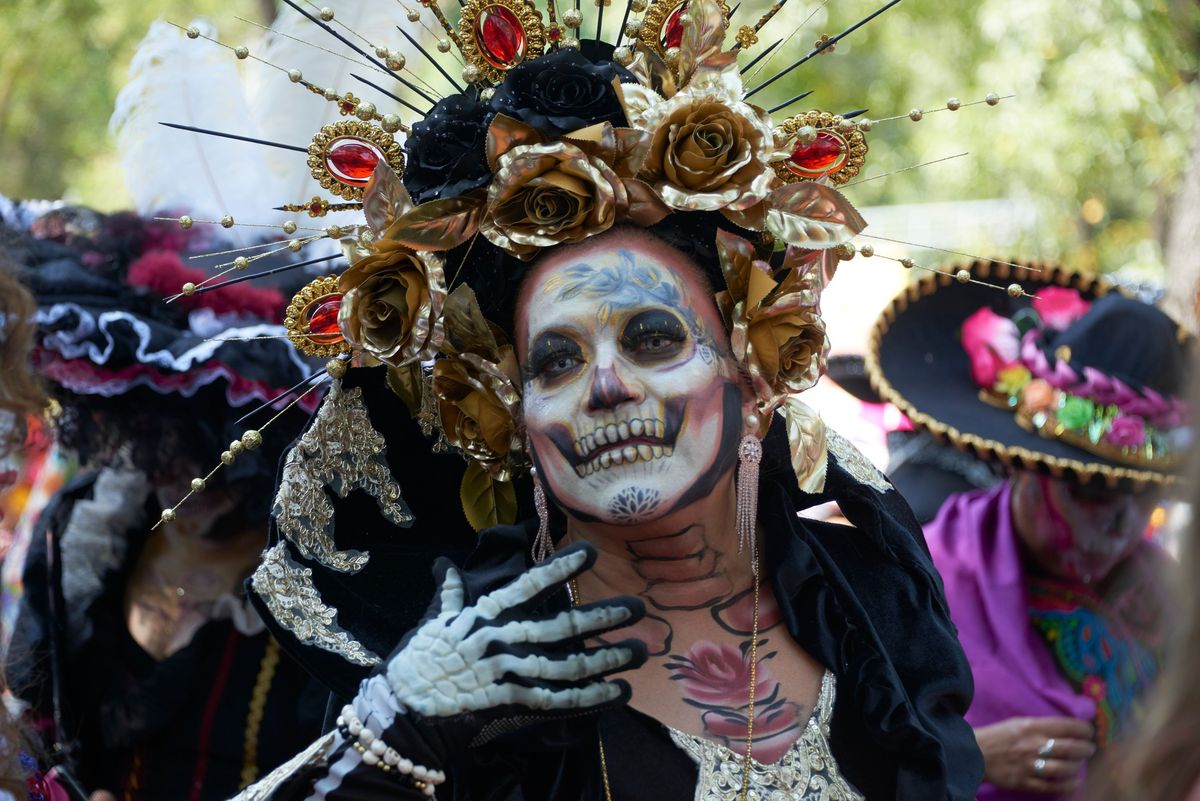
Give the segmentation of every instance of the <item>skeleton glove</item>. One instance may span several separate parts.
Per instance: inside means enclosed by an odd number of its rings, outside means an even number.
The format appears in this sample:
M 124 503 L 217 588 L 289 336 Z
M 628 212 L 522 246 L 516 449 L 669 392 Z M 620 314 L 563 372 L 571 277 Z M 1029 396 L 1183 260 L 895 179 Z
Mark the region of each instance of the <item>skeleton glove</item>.
M 466 607 L 463 581 L 457 570 L 444 560 L 434 569 L 442 574 L 438 593 L 424 621 L 388 661 L 385 676 L 397 702 L 420 721 L 420 727 L 448 746 L 479 744 L 489 731 L 502 733 L 505 721 L 529 723 L 536 719 L 594 710 L 629 700 L 630 688 L 623 680 L 604 681 L 606 675 L 638 666 L 646 659 L 644 645 L 635 639 L 598 647 L 585 647 L 585 640 L 635 622 L 645 614 L 641 601 L 632 597 L 613 598 L 541 617 L 531 612 L 545 597 L 594 564 L 595 550 L 586 544 L 562 549 L 555 556 Z

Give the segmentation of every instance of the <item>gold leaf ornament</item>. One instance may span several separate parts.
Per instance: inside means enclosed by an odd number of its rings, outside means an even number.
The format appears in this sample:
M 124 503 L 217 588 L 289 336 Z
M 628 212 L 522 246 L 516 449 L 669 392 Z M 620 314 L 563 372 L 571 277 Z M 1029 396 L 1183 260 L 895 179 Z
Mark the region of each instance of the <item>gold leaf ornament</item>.
M 817 412 L 796 397 L 788 397 L 779 413 L 785 420 L 791 456 L 791 461 L 798 486 L 802 491 L 812 494 L 819 494 L 824 490 L 828 461 L 828 434 L 825 424 Z
M 414 208 L 412 199 L 395 171 L 386 163 L 381 161 L 376 167 L 364 192 L 363 209 L 369 228 L 377 235 L 382 235 L 394 221 Z
M 812 182 L 801 182 L 780 187 L 771 192 L 766 199 L 767 209 L 767 228 L 770 233 L 787 244 L 812 249 L 831 248 L 846 242 L 866 228 L 866 222 L 849 201 L 838 191 L 828 186 Z
M 725 9 L 714 0 L 689 0 L 682 24 L 682 36 L 679 47 L 678 71 L 680 84 L 685 86 L 709 70 L 720 71 L 736 64 L 736 53 L 723 51 L 723 47 L 727 22 Z
M 394 220 L 383 235 L 385 239 L 416 251 L 448 251 L 466 242 L 478 232 L 480 217 L 484 209 L 485 190 L 478 190 L 458 197 L 437 199 L 418 205 Z
M 510 524 L 516 521 L 517 505 L 515 490 L 510 481 L 500 481 L 493 478 L 478 462 L 470 461 L 464 474 L 460 488 L 460 499 L 464 514 L 476 532 L 500 524 Z

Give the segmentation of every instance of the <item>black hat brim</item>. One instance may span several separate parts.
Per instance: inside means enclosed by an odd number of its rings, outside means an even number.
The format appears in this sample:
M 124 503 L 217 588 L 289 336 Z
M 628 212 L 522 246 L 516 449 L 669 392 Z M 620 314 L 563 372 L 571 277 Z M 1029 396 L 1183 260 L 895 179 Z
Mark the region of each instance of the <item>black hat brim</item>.
M 1126 465 L 1021 427 L 1012 412 L 984 403 L 972 378 L 969 358 L 962 346 L 959 333 L 968 316 L 984 306 L 1007 318 L 1031 303 L 1028 296 L 1051 284 L 1076 289 L 1088 300 L 1119 290 L 1104 280 L 1053 265 L 1027 263 L 1018 269 L 1005 262 L 977 261 L 969 265 L 925 277 L 907 287 L 883 312 L 871 333 L 866 356 L 867 375 L 882 398 L 896 405 L 913 423 L 982 459 L 998 462 L 1012 468 L 1042 472 L 1058 478 L 1132 489 L 1177 482 L 1172 472 Z M 967 268 L 975 279 L 1003 286 L 1015 281 L 1023 287 L 1027 295 L 1014 298 L 992 286 L 958 282 L 952 273 Z

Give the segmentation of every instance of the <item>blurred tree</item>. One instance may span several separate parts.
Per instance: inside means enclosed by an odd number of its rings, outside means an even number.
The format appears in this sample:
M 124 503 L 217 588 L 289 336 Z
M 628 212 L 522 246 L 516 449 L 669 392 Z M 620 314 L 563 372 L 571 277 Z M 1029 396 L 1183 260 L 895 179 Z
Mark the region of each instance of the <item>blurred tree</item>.
M 134 49 L 154 19 L 161 17 L 184 24 L 196 16 L 208 16 L 219 21 L 223 31 L 235 33 L 248 27 L 232 18 L 237 14 L 260 22 L 272 3 L 258 0 L 55 0 L 10 0 L 5 5 L 5 24 L 0 27 L 0 141 L 3 145 L 0 193 L 19 198 L 58 198 L 66 195 L 109 210 L 129 203 L 115 172 L 113 146 L 107 126 L 117 92 L 124 82 Z
M 967 150 L 970 156 L 849 187 L 846 193 L 859 205 L 993 198 L 1010 198 L 1035 210 L 1038 225 L 1013 245 L 1025 256 L 1057 257 L 1081 267 L 1109 270 L 1128 265 L 1159 272 L 1178 194 L 1187 166 L 1197 113 L 1198 9 L 1193 0 L 986 0 L 953 4 L 940 0 L 907 0 L 839 44 L 833 53 L 816 57 L 753 98 L 769 108 L 809 88 L 813 96 L 773 116 L 819 107 L 838 112 L 867 106 L 871 118 L 902 117 L 879 125 L 868 135 L 871 148 L 865 178 Z M 65 193 L 107 209 L 127 202 L 116 176 L 106 122 L 134 46 L 156 15 L 183 22 L 207 13 L 230 42 L 247 31 L 232 18 L 237 14 L 266 22 L 273 0 L 158 0 L 148 3 L 89 0 L 18 0 L 0 31 L 0 136 L 5 144 L 5 169 L 0 172 L 0 192 L 17 196 L 57 197 Z M 762 34 L 760 47 L 800 25 L 800 30 L 754 72 L 753 86 L 807 52 L 821 33 L 834 34 L 873 10 L 880 0 L 792 0 Z M 926 114 L 918 124 L 905 117 L 910 109 L 942 107 L 949 96 L 976 101 L 991 91 L 1015 97 L 994 108 L 982 106 Z M 756 17 L 766 2 L 751 0 L 733 21 L 738 26 Z M 993 242 L 961 242 L 963 249 L 989 250 Z M 619 15 L 611 14 L 608 33 L 614 32 Z
M 818 90 L 804 102 L 825 109 L 833 98 L 854 98 L 876 119 L 944 106 L 948 97 L 978 101 L 989 91 L 1016 96 L 993 109 L 983 106 L 926 114 L 915 124 L 906 117 L 878 125 L 868 137 L 871 149 L 864 175 L 870 176 L 969 150 L 969 157 L 914 170 L 846 190 L 856 204 L 871 204 L 1004 197 L 1033 205 L 1039 217 L 1036 232 L 1015 244 L 1025 256 L 1058 257 L 1080 267 L 1107 270 L 1129 265 L 1160 269 L 1167 220 L 1185 165 L 1197 107 L 1198 7 L 1187 0 L 982 0 L 973 4 L 907 0 L 838 45 L 836 53 L 815 58 L 760 98 L 768 108 L 806 88 Z M 860 1 L 829 3 L 827 20 L 816 19 L 788 53 L 772 59 L 763 76 L 786 64 L 822 32 L 835 33 L 872 9 Z M 963 243 L 963 247 L 987 247 L 990 242 Z

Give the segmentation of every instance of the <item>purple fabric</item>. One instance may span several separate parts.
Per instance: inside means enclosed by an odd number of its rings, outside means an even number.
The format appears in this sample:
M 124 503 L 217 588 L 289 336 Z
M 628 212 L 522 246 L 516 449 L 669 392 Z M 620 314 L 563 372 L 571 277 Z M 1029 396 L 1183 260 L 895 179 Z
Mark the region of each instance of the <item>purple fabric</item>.
M 994 488 L 951 496 L 924 532 L 934 562 L 943 578 L 946 596 L 975 680 L 975 697 L 965 719 L 975 728 L 1016 717 L 1067 716 L 1089 721 L 1095 718 L 1094 701 L 1077 693 L 1060 673 L 1043 640 L 1029 622 L 1029 610 L 1017 539 L 1011 517 L 1011 484 L 1004 482 Z M 985 782 L 978 795 L 980 801 L 1047 801 L 1048 796 L 1001 790 Z

